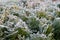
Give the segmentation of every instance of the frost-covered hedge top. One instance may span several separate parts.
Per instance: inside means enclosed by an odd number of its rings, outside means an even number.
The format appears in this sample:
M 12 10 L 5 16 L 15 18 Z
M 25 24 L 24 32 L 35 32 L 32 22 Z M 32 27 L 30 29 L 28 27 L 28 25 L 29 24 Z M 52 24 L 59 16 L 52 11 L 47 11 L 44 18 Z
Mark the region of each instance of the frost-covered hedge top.
M 54 39 L 59 40 L 59 38 L 57 39 L 57 37 L 54 37 L 56 32 L 53 30 L 57 29 L 54 27 L 58 25 L 59 29 L 60 27 L 59 26 L 60 24 L 59 23 L 60 21 L 58 21 L 58 17 L 60 20 L 60 6 L 59 2 L 57 3 L 56 1 L 56 3 L 51 1 L 49 2 L 50 1 L 41 2 L 37 2 L 37 3 L 32 1 L 28 2 L 29 1 L 17 1 L 19 2 L 12 1 L 8 1 L 10 2 L 6 2 L 2 3 L 1 1 L 0 8 L 0 39 L 3 40 L 38 40 L 36 39 L 41 40 L 49 40 L 47 39 L 51 40 L 55 40 Z M 59 33 L 58 31 L 57 35 Z M 56 23 L 55 21 L 56 19 Z

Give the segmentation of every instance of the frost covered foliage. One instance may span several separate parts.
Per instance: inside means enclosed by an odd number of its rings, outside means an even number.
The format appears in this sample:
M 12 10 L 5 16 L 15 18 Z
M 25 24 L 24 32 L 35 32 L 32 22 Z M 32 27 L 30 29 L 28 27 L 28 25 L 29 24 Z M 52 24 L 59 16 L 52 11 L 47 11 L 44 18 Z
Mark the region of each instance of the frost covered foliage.
M 54 36 L 54 37 L 56 40 L 60 40 L 60 35 L 59 37 L 60 33 L 60 18 L 56 18 L 53 23 L 54 31 L 53 30 Z
M 38 3 L 36 0 L 32 1 L 34 0 L 17 0 L 19 1 L 16 0 L 12 1 L 14 0 L 10 0 L 6 1 L 8 0 L 4 1 L 6 0 L 0 2 L 0 40 L 60 40 L 60 1 L 56 0 L 58 1 L 46 0 L 38 0 Z

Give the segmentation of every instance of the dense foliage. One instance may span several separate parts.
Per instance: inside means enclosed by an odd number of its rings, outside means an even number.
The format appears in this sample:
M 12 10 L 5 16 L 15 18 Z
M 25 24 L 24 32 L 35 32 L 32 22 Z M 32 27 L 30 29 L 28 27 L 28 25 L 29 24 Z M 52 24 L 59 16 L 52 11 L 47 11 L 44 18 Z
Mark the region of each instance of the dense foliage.
M 56 40 L 60 40 L 60 18 L 58 18 L 54 20 L 53 25 L 54 29 L 53 34 L 54 32 L 54 37 Z
M 3 2 L 0 2 L 0 40 L 60 40 L 60 1 L 55 2 L 54 0 L 54 2 L 51 0 L 40 0 L 38 1 L 34 0 L 36 1 L 30 0 L 17 0 L 19 1 L 15 0 L 12 0 L 8 1 L 6 3 L 6 0 L 3 4 Z

